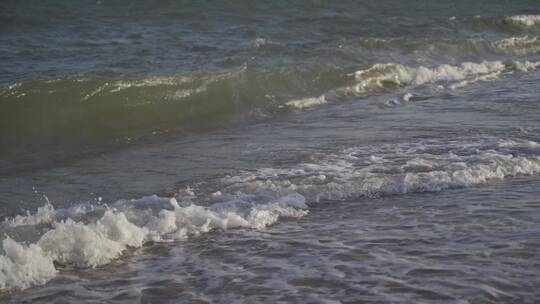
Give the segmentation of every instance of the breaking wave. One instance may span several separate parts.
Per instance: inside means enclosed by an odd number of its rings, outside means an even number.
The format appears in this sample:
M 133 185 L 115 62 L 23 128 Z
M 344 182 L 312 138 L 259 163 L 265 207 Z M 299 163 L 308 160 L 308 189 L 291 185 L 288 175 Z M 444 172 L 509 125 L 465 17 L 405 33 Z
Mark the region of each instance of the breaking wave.
M 498 40 L 493 42 L 492 45 L 496 48 L 503 51 L 516 54 L 523 55 L 534 53 L 540 53 L 540 41 L 538 41 L 537 37 L 531 36 L 525 36 L 511 37 Z
M 536 26 L 540 25 L 540 15 L 534 15 L 530 14 L 528 15 L 517 15 L 502 17 L 500 20 L 503 22 L 509 23 L 517 25 L 530 27 L 532 26 Z
M 466 62 L 456 65 L 415 66 L 396 63 L 376 63 L 366 68 L 350 67 L 322 66 L 307 68 L 279 68 L 264 70 L 240 69 L 221 73 L 129 79 L 90 77 L 71 77 L 59 79 L 18 83 L 0 88 L 0 144 L 3 148 L 0 152 L 2 160 L 16 159 L 15 163 L 32 167 L 34 154 L 39 161 L 70 157 L 87 151 L 99 152 L 153 136 L 182 131 L 202 131 L 241 122 L 264 119 L 289 110 L 301 110 L 328 103 L 360 97 L 383 91 L 399 91 L 404 88 L 433 85 L 435 91 L 442 89 L 455 89 L 480 81 L 495 79 L 504 74 L 530 71 L 538 68 L 540 63 L 527 61 L 484 61 L 480 62 Z M 501 49 L 529 43 L 536 44 L 536 39 L 515 39 L 500 41 Z M 18 170 L 17 165 L 5 162 L 0 164 L 0 170 Z M 39 153 L 50 153 L 49 157 L 43 157 Z
M 59 151 L 64 155 L 70 150 L 98 149 L 132 142 L 139 139 L 180 130 L 191 131 L 207 130 L 240 122 L 265 118 L 280 111 L 279 106 L 294 96 L 300 96 L 307 91 L 327 90 L 345 84 L 349 77 L 340 67 L 288 68 L 279 68 L 264 70 L 254 70 L 245 68 L 223 72 L 161 77 L 134 78 L 72 77 L 50 80 L 17 83 L 0 88 L 0 144 L 3 148 L 0 152 L 0 158 L 7 158 L 44 151 Z
M 499 29 L 505 30 L 528 29 L 535 29 L 540 27 L 540 15 L 536 14 L 523 14 L 521 15 L 497 16 L 476 16 L 475 20 L 489 26 L 493 26 Z
M 36 214 L 6 220 L 3 226 L 13 229 L 24 226 L 44 225 L 50 227 L 37 242 L 29 245 L 19 243 L 8 237 L 2 241 L 4 253 L 0 258 L 0 289 L 22 289 L 42 284 L 55 277 L 58 271 L 56 267 L 68 266 L 81 268 L 94 267 L 106 264 L 122 255 L 127 248 L 138 248 L 149 242 L 164 242 L 183 239 L 211 231 L 235 228 L 249 228 L 260 229 L 273 224 L 281 218 L 298 218 L 308 214 L 303 200 L 300 196 L 286 196 L 271 203 L 261 204 L 254 204 L 238 199 L 207 207 L 197 205 L 185 199 L 180 203 L 174 198 L 167 198 L 155 196 L 151 196 L 133 200 L 117 202 L 110 207 L 102 206 L 91 206 L 83 212 L 76 207 L 69 210 L 54 210 L 51 205 L 44 207 L 48 210 L 45 215 L 40 209 Z M 92 221 L 91 213 L 103 214 L 96 220 Z
M 7 237 L 2 241 L 4 254 L 0 256 L 0 289 L 24 288 L 45 283 L 56 276 L 63 267 L 98 267 L 118 258 L 129 248 L 138 248 L 150 242 L 166 242 L 184 239 L 212 231 L 221 231 L 233 228 L 262 229 L 284 218 L 300 218 L 308 214 L 309 205 L 322 201 L 332 201 L 426 192 L 437 192 L 445 189 L 475 186 L 510 177 L 540 173 L 540 144 L 532 141 L 489 138 L 477 140 L 435 141 L 353 147 L 334 154 L 315 155 L 312 161 L 283 168 L 264 168 L 244 172 L 205 182 L 197 191 L 188 188 L 175 198 L 152 196 L 129 200 L 121 200 L 111 204 L 77 205 L 68 209 L 56 210 L 49 202 L 35 213 L 4 220 L 2 228 L 7 235 L 16 235 L 20 241 Z
M 334 101 L 348 98 L 352 96 L 366 96 L 377 92 L 394 91 L 428 86 L 435 94 L 442 90 L 453 90 L 467 86 L 477 82 L 498 79 L 501 75 L 517 72 L 525 72 L 535 70 L 540 67 L 540 62 L 518 61 L 484 61 L 479 63 L 471 62 L 466 62 L 456 65 L 444 64 L 432 67 L 420 66 L 414 67 L 396 63 L 377 63 L 368 68 L 355 71 L 351 75 L 355 77 L 352 85 L 334 89 L 318 97 L 294 100 L 285 103 L 289 108 L 303 109 Z M 409 101 L 412 95 L 405 93 L 404 101 Z

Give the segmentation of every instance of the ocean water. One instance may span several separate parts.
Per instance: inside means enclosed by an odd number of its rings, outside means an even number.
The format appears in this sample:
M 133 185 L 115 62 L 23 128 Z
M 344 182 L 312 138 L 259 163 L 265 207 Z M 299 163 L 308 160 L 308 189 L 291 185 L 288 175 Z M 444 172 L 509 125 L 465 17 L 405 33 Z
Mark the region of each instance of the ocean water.
M 0 4 L 0 303 L 538 303 L 540 299 L 540 5 L 538 1 L 248 1 L 7 1 Z

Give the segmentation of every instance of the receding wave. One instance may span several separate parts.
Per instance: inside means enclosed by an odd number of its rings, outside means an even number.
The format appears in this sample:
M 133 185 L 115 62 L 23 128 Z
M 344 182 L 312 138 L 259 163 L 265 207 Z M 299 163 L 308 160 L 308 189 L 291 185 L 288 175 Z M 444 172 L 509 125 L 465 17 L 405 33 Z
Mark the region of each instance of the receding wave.
M 488 138 L 476 140 L 435 141 L 354 147 L 332 154 L 314 156 L 310 162 L 283 168 L 264 168 L 243 172 L 209 181 L 196 191 L 188 187 L 175 198 L 152 196 L 129 200 L 120 200 L 109 206 L 102 204 L 74 206 L 68 209 L 57 210 L 49 203 L 32 213 L 4 220 L 1 227 L 6 235 L 17 235 L 18 241 L 6 236 L 2 243 L 4 254 L 0 256 L 0 289 L 20 289 L 46 283 L 66 266 L 84 268 L 102 266 L 119 257 L 129 248 L 138 248 L 150 242 L 168 242 L 197 236 L 203 233 L 238 228 L 261 229 L 284 219 L 296 219 L 306 216 L 310 205 L 325 201 L 333 201 L 427 192 L 436 192 L 452 188 L 461 188 L 480 185 L 510 177 L 540 174 L 540 143 L 525 140 Z

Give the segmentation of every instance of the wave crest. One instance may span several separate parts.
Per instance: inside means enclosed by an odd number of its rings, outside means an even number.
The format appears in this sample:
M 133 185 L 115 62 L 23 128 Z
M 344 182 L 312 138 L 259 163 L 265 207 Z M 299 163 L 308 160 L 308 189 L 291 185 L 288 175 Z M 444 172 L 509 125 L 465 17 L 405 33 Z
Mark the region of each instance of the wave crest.
M 264 204 L 255 204 L 237 199 L 232 201 L 226 201 L 211 207 L 205 207 L 190 203 L 180 206 L 176 199 L 159 197 L 155 195 L 134 200 L 119 201 L 113 205 L 121 209 L 95 206 L 91 208 L 94 212 L 100 208 L 104 214 L 96 221 L 88 223 L 71 219 L 59 219 L 70 210 L 52 212 L 54 216 L 40 217 L 41 213 L 27 216 L 28 220 L 19 217 L 17 221 L 7 220 L 3 224 L 10 228 L 48 223 L 51 228 L 41 236 L 37 243 L 26 246 L 7 238 L 3 240 L 4 255 L 0 255 L 0 289 L 21 289 L 43 284 L 55 277 L 57 272 L 55 265 L 70 265 L 76 267 L 95 267 L 106 264 L 120 256 L 128 248 L 139 248 L 149 241 L 159 242 L 183 239 L 216 230 L 225 230 L 233 228 L 245 228 L 260 229 L 272 225 L 282 218 L 298 218 L 307 214 L 302 196 L 285 196 L 273 202 Z M 157 208 L 156 213 L 149 213 L 147 208 Z

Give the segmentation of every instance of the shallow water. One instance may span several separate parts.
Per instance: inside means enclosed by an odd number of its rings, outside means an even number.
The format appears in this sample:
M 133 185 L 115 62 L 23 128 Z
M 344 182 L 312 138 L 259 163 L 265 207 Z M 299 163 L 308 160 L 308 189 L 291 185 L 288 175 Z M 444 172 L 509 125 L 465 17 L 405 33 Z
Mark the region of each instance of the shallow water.
M 126 303 L 231 302 L 398 303 L 534 303 L 539 300 L 540 268 L 537 259 L 540 248 L 540 187 L 540 54 L 540 19 L 536 2 L 408 2 L 388 1 L 329 4 L 306 1 L 284 4 L 243 3 L 161 3 L 153 7 L 135 1 L 127 7 L 118 3 L 73 4 L 60 1 L 48 4 L 9 1 L 0 15 L 0 82 L 0 194 L 1 231 L 4 236 L 0 261 L 0 300 L 9 303 Z

